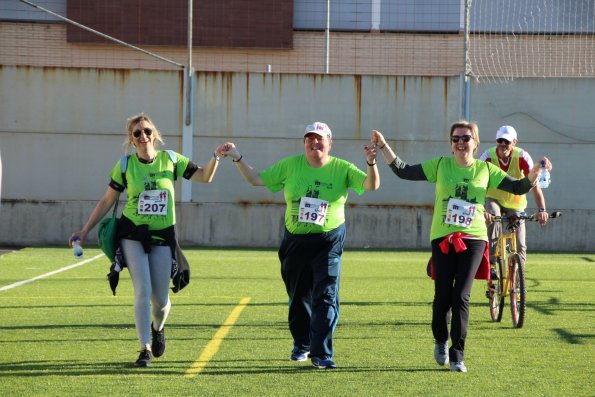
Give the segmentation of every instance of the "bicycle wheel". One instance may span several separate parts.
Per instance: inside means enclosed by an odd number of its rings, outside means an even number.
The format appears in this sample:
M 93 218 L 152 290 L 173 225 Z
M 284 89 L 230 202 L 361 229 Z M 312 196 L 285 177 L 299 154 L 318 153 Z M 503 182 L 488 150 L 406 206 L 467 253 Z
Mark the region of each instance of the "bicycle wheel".
M 521 262 L 518 254 L 514 254 L 509 259 L 509 269 L 510 291 L 511 311 L 513 326 L 515 328 L 522 328 L 524 323 L 526 299 L 525 280 L 524 268 Z
M 502 284 L 500 280 L 502 279 L 502 274 L 500 270 L 500 266 L 496 265 L 495 270 L 498 277 L 494 280 L 488 280 L 488 289 L 486 293 L 488 297 L 489 301 L 490 314 L 492 321 L 496 322 L 500 322 L 502 317 L 502 310 L 501 310 L 503 302 L 502 289 Z

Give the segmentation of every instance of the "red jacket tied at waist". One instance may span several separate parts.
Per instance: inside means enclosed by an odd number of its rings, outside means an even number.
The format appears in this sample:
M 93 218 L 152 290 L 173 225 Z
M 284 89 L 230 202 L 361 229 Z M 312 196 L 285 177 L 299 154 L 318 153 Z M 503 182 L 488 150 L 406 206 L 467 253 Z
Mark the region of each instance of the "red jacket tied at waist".
M 473 237 L 461 232 L 455 232 L 445 236 L 439 244 L 439 247 L 442 253 L 448 254 L 451 243 L 457 253 L 467 250 L 467 247 L 463 239 L 466 238 L 473 238 Z M 490 276 L 489 253 L 488 243 L 486 242 L 484 253 L 479 267 L 474 278 L 477 279 L 487 280 Z M 430 258 L 427 271 L 429 276 L 434 280 L 434 267 L 432 258 Z

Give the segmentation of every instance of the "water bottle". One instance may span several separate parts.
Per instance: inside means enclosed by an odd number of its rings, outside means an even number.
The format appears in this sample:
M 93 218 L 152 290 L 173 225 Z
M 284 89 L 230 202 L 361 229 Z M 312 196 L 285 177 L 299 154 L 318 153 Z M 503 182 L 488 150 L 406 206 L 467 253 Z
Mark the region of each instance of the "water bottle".
M 79 259 L 83 257 L 83 249 L 79 239 L 77 238 L 79 237 L 73 237 L 72 240 L 72 244 L 74 256 L 75 258 Z
M 543 189 L 547 188 L 550 184 L 550 175 L 549 171 L 545 167 L 545 162 L 541 160 L 541 167 L 539 171 L 538 178 L 538 182 L 539 186 Z

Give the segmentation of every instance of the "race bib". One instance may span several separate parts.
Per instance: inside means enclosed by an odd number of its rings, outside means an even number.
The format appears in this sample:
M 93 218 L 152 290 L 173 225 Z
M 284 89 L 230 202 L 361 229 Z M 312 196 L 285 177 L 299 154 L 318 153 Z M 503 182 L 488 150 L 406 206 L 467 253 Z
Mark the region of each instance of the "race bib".
M 472 225 L 474 218 L 476 214 L 477 208 L 476 204 L 469 203 L 463 200 L 455 199 L 451 198 L 448 203 L 446 216 L 445 219 L 445 223 L 462 227 L 468 228 Z
M 153 215 L 166 216 L 168 207 L 168 190 L 149 190 L 145 191 L 139 195 L 138 204 L 138 213 L 141 215 Z
M 300 201 L 299 214 L 298 221 L 300 222 L 317 224 L 322 226 L 326 218 L 328 207 L 328 201 L 322 200 L 315 198 L 306 197 L 302 197 Z

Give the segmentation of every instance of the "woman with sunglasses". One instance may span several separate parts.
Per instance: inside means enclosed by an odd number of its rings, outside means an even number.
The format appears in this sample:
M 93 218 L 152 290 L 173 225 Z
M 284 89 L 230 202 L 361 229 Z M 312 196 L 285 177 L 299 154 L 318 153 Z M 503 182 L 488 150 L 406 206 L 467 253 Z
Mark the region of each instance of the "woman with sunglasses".
M 450 370 L 456 372 L 468 372 L 463 360 L 469 313 L 469 299 L 474 278 L 488 279 L 489 275 L 488 242 L 483 206 L 488 188 L 500 189 L 517 195 L 525 194 L 537 183 L 538 163 L 525 178 L 519 180 L 512 178 L 495 165 L 474 158 L 479 145 L 478 126 L 474 123 L 463 120 L 451 125 L 449 139 L 453 156 L 437 157 L 416 165 L 408 165 L 396 155 L 380 132 L 372 130 L 372 141 L 382 153 L 387 163 L 396 175 L 402 179 L 427 181 L 436 184 L 434 210 L 430 234 L 432 252 L 431 265 L 431 274 L 434 280 L 434 291 L 432 322 L 432 332 L 435 340 L 434 355 L 436 362 L 440 365 L 450 364 Z M 545 166 L 551 170 L 551 163 L 544 157 Z M 449 333 L 451 340 L 450 350 L 448 346 Z M 449 318 L 452 315 L 449 331 Z
M 146 115 L 142 113 L 127 119 L 127 137 L 124 143 L 127 155 L 134 146 L 134 152 L 128 157 L 127 166 L 123 174 L 119 161 L 110 172 L 111 179 L 106 191 L 98 203 L 81 231 L 74 232 L 69 239 L 69 245 L 76 236 L 83 244 L 87 235 L 110 210 L 122 192 L 126 189 L 128 199 L 119 222 L 117 236 L 123 255 L 124 263 L 128 267 L 134 288 L 134 314 L 136 329 L 140 345 L 140 355 L 135 363 L 136 367 L 148 367 L 154 357 L 159 357 L 165 352 L 165 334 L 164 325 L 171 307 L 168 288 L 172 269 L 173 252 L 176 246 L 174 181 L 178 176 L 197 182 L 211 183 L 218 165 L 219 158 L 215 152 L 205 167 L 200 167 L 183 155 L 173 152 L 175 163 L 168 152 L 157 150 L 157 144 L 164 144 L 161 135 L 152 120 Z

